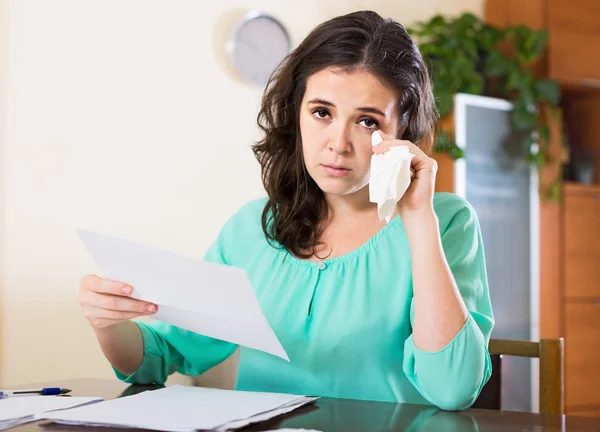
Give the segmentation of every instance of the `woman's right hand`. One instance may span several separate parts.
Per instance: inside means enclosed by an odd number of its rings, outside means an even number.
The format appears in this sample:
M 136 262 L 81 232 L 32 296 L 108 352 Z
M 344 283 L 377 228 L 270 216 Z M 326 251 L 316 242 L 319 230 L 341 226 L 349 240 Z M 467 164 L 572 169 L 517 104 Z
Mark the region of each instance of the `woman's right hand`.
M 137 317 L 150 315 L 156 313 L 158 309 L 157 305 L 129 297 L 133 291 L 132 287 L 124 283 L 106 279 L 93 275 L 86 275 L 80 280 L 79 298 L 79 302 L 86 317 L 94 329 L 103 329 L 124 321 Z

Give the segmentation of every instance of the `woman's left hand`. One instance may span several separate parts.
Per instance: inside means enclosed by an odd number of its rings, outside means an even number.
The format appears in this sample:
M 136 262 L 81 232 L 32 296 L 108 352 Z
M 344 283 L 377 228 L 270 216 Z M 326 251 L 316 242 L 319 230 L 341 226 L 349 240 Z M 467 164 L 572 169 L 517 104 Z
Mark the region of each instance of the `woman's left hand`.
M 391 147 L 398 146 L 408 146 L 410 153 L 414 155 L 411 162 L 411 170 L 414 174 L 407 190 L 397 205 L 398 213 L 415 212 L 423 210 L 428 211 L 433 211 L 433 196 L 435 188 L 435 181 L 437 170 L 437 163 L 434 159 L 429 157 L 410 141 L 404 140 L 394 139 L 380 131 L 379 131 L 384 141 L 373 147 L 374 154 L 381 154 L 387 152 Z

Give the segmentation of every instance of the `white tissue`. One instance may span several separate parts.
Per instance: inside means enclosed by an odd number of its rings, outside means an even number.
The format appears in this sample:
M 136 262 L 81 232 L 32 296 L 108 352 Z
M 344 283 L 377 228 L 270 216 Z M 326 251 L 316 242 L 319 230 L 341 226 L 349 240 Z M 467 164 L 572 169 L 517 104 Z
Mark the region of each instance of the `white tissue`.
M 370 183 L 369 186 L 370 202 L 378 204 L 378 216 L 380 220 L 384 219 L 389 223 L 396 208 L 396 205 L 408 188 L 411 181 L 411 161 L 414 155 L 409 152 L 408 146 L 393 146 L 386 153 L 380 154 L 373 154 L 371 161 Z M 384 141 L 378 131 L 374 131 L 372 135 L 372 147 Z

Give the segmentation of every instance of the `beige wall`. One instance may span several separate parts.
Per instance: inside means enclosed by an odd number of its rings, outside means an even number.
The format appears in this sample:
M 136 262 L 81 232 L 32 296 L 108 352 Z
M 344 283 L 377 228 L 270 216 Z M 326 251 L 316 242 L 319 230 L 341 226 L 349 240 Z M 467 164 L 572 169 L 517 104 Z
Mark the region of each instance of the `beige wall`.
M 0 382 L 5 385 L 80 377 L 112 377 L 110 369 L 77 305 L 77 287 L 80 276 L 97 270 L 75 235 L 74 227 L 83 227 L 126 237 L 200 258 L 228 216 L 245 201 L 262 195 L 259 170 L 248 147 L 257 136 L 255 121 L 261 90 L 238 82 L 222 72 L 215 49 L 225 14 L 249 3 L 284 20 L 296 45 L 315 24 L 337 14 L 368 7 L 407 23 L 426 18 L 436 12 L 454 14 L 467 9 L 481 15 L 482 0 L 281 1 L 271 0 L 213 2 L 172 0 L 0 0 L 0 73 L 0 192 L 1 335 Z M 10 33 L 6 24 L 10 4 Z M 9 75 L 4 74 L 7 54 Z
M 5 177 L 8 117 L 8 70 L 9 48 L 9 5 L 8 1 L 0 0 L 0 367 L 2 364 L 3 353 L 2 336 L 5 323 L 3 318 L 6 300 L 4 295 L 5 289 L 4 285 L 5 277 L 4 255 L 5 245 L 5 226 L 4 222 L 5 208 Z

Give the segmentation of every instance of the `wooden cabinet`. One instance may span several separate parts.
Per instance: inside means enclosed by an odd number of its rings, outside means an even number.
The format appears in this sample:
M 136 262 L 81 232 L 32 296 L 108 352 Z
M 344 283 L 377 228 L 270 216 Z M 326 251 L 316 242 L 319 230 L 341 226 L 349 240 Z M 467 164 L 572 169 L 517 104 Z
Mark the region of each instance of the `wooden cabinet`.
M 600 302 L 600 188 L 593 188 L 582 186 L 570 185 L 565 188 L 564 201 L 564 274 L 565 296 L 566 300 L 591 299 L 597 298 Z M 600 303 L 597 312 L 600 316 Z M 600 324 L 597 328 L 600 337 Z M 597 367 L 600 373 L 600 360 Z M 600 338 L 596 346 L 600 347 Z
M 589 301 L 569 302 L 565 303 L 565 374 L 566 378 L 565 385 L 565 407 L 570 410 L 578 410 L 595 407 L 600 411 L 600 364 L 596 355 L 589 355 L 590 351 L 597 351 L 597 347 L 600 347 L 600 300 L 590 299 Z
M 579 86 L 600 87 L 600 0 L 547 0 L 547 26 L 549 33 L 548 55 L 549 65 L 549 76 L 565 86 Z
M 600 189 L 596 193 L 595 188 L 577 187 L 572 186 L 566 189 L 564 205 L 564 258 L 565 268 L 564 273 L 565 295 L 566 300 L 591 299 L 597 298 L 600 302 Z M 600 373 L 600 360 L 597 368 Z M 600 314 L 600 305 L 596 313 Z M 600 325 L 597 333 L 600 337 Z M 600 339 L 597 346 L 600 347 Z
M 548 49 L 542 70 L 547 70 L 547 76 L 558 81 L 562 86 L 578 88 L 600 88 L 600 28 L 600 0 L 487 0 L 485 4 L 485 20 L 490 23 L 502 27 L 524 24 L 531 28 L 546 28 L 549 34 Z
M 572 159 L 578 154 L 595 160 L 596 185 L 581 185 L 567 182 L 563 188 L 563 199 L 561 203 L 542 202 L 540 210 L 540 338 L 565 337 L 565 409 L 568 414 L 600 417 L 600 90 L 600 0 L 532 0 L 526 3 L 515 0 L 485 0 L 485 21 L 501 27 L 523 24 L 533 28 L 546 28 L 549 34 L 548 49 L 542 60 L 542 76 L 557 80 L 562 90 L 561 111 Z M 552 129 L 551 147 L 560 151 L 561 130 Z M 540 179 L 553 178 L 553 170 L 560 168 L 554 164 L 540 173 Z
M 600 409 L 596 410 L 592 410 L 584 411 L 571 410 L 567 413 L 572 416 L 594 417 L 600 417 Z
M 562 286 L 562 309 L 563 323 L 562 334 L 565 339 L 565 408 L 568 413 L 577 412 L 581 415 L 588 415 L 595 412 L 600 413 L 600 363 L 599 359 L 600 349 L 600 186 L 566 184 L 563 189 L 562 244 L 563 258 L 561 262 Z
M 485 4 L 485 21 L 499 27 L 504 27 L 523 24 L 529 27 L 538 29 L 546 27 L 545 16 L 545 12 L 547 0 L 529 0 L 525 1 L 519 0 L 487 0 Z

